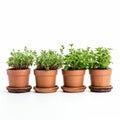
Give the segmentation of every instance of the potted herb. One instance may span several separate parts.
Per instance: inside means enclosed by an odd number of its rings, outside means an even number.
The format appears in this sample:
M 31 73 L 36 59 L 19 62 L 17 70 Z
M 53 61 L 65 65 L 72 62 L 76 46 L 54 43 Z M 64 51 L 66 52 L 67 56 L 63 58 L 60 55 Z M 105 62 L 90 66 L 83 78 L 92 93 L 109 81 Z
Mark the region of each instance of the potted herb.
M 64 86 L 62 86 L 62 88 L 64 92 L 82 92 L 87 88 L 83 85 L 84 79 L 85 70 L 89 68 L 89 58 L 88 60 L 89 56 L 90 48 L 84 49 L 77 49 L 73 48 L 73 44 L 70 44 L 70 46 L 69 53 L 65 55 L 64 56 L 64 60 L 62 74 L 63 74 Z
M 56 84 L 56 80 L 57 70 L 62 67 L 63 61 L 63 59 L 61 53 L 57 53 L 56 51 L 51 50 L 45 51 L 47 50 L 41 50 L 39 55 L 37 55 L 35 63 L 36 67 L 36 69 L 34 71 L 35 76 L 36 80 L 36 86 L 34 88 L 36 92 L 44 93 L 55 92 L 57 91 L 58 87 Z
M 112 58 L 110 54 L 111 50 L 111 48 L 99 47 L 97 48 L 93 51 L 90 54 L 91 57 L 89 58 L 91 58 L 89 66 L 90 71 L 89 69 L 89 71 L 91 78 L 91 86 L 89 88 L 92 90 L 90 91 L 97 92 L 108 92 L 112 89 L 112 85 L 111 87 L 110 82 L 112 70 L 109 66 L 112 62 L 111 60 Z
M 29 84 L 29 78 L 30 70 L 29 66 L 31 66 L 33 64 L 35 56 L 36 56 L 36 52 L 31 50 L 28 50 L 28 49 L 26 46 L 23 51 L 17 50 L 18 51 L 12 50 L 12 51 L 9 58 L 8 57 L 7 63 L 9 67 L 7 70 L 8 78 L 9 82 L 9 86 L 7 88 L 9 92 L 15 92 L 17 93 L 22 92 L 26 92 L 30 91 L 31 87 Z

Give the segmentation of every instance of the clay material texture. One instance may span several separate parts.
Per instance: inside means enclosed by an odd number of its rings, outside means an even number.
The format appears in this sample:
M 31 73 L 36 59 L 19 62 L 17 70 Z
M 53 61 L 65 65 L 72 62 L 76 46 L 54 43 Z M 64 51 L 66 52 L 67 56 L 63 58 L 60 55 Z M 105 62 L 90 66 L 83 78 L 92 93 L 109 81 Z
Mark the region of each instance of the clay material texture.
M 50 88 L 54 87 L 56 84 L 56 78 L 57 70 L 51 70 L 47 71 L 43 70 L 34 70 L 34 72 L 36 80 L 36 87 L 41 88 L 45 87 Z
M 63 86 L 61 87 L 64 93 L 65 92 L 74 93 L 79 92 L 84 92 L 86 88 L 86 86 L 76 87 L 67 87 Z
M 89 87 L 92 93 L 93 92 L 110 92 L 111 91 L 113 87 L 111 85 L 107 87 L 101 87 L 89 86 Z
M 83 82 L 84 78 L 85 70 L 68 70 L 66 71 L 62 70 L 63 77 L 64 81 L 64 86 L 67 87 L 82 87 L 83 86 Z
M 49 93 L 56 92 L 58 90 L 58 86 L 53 86 L 55 87 L 46 88 L 38 87 L 34 87 L 35 92 L 40 93 Z
M 27 87 L 29 84 L 29 79 L 30 69 L 19 70 L 15 70 L 7 69 L 8 78 L 9 82 L 9 86 L 11 87 L 15 87 L 22 88 Z
M 94 70 L 95 69 L 89 71 L 91 78 L 91 85 L 95 87 L 106 87 L 110 86 L 111 77 L 112 69 L 107 69 L 103 70 L 105 69 L 101 70 L 96 69 Z
M 18 88 L 9 86 L 6 88 L 8 91 L 8 92 L 13 93 L 19 93 L 30 92 L 30 91 L 32 87 L 30 85 L 26 87 L 21 88 L 23 87 L 20 88 L 16 87 Z

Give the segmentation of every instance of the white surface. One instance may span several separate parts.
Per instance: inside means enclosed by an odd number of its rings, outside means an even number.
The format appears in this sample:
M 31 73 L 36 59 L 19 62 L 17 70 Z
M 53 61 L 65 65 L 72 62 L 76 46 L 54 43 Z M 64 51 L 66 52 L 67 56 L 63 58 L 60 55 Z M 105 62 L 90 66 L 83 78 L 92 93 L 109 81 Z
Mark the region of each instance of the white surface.
M 48 120 L 46 119 L 55 120 L 93 120 L 107 120 L 105 119 L 114 120 L 120 120 L 120 80 L 119 82 L 120 50 L 119 44 L 120 36 L 120 4 L 119 0 L 58 0 L 19 0 L 21 1 L 13 0 L 0 0 L 0 50 L 1 48 L 0 57 L 0 116 L 0 120 L 32 120 L 37 119 Z M 38 50 L 43 49 L 51 49 L 58 50 L 61 44 L 67 45 L 70 43 L 74 43 L 76 47 L 88 47 L 86 46 L 95 47 L 102 46 L 107 47 L 111 47 L 114 49 L 112 53 L 113 59 L 114 64 L 111 65 L 113 72 L 111 82 L 114 88 L 110 93 L 95 93 L 89 92 L 88 87 L 84 93 L 79 93 L 71 94 L 63 93 L 60 88 L 58 92 L 50 94 L 36 94 L 33 90 L 29 93 L 19 94 L 11 94 L 6 91 L 6 87 L 8 84 L 7 76 L 6 72 L 7 66 L 6 62 L 10 52 L 13 48 L 16 49 L 22 49 L 25 45 L 29 48 Z M 57 83 L 60 87 L 63 83 L 60 69 L 57 78 Z M 89 87 L 90 81 L 88 71 L 87 71 L 85 76 L 85 80 L 84 84 Z M 33 72 L 34 66 L 31 71 L 30 82 L 31 85 L 35 85 Z

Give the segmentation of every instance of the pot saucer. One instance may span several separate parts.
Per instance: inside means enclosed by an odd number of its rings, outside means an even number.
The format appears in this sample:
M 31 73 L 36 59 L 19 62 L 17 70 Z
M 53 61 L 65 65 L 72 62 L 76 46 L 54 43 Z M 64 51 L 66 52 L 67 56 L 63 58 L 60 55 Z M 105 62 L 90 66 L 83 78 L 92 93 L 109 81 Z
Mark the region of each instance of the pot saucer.
M 30 84 L 29 86 L 25 87 L 20 87 L 22 88 L 16 87 L 7 86 L 6 89 L 9 91 L 7 92 L 14 93 L 21 93 L 30 92 L 31 88 L 32 88 Z
M 91 91 L 92 92 L 110 92 L 113 87 L 112 85 L 104 87 L 100 87 L 92 86 L 93 85 L 89 86 L 89 88 Z
M 73 93 L 80 92 L 84 92 L 84 91 L 86 88 L 86 86 L 76 87 L 69 87 L 63 86 L 61 87 L 64 93 L 65 92 Z
M 36 93 L 49 93 L 56 92 L 59 87 L 57 85 L 53 87 L 43 88 L 45 87 L 36 87 L 35 85 L 34 89 Z

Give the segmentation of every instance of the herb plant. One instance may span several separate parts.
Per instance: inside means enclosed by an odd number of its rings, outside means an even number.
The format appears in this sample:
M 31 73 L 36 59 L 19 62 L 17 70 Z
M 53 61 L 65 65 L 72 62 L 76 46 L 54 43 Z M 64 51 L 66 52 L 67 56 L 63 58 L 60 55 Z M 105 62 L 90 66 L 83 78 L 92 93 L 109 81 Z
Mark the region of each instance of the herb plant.
M 47 50 L 41 50 L 40 55 L 37 56 L 35 64 L 36 65 L 36 69 L 39 70 L 54 70 L 58 69 L 62 67 L 63 61 L 62 54 L 61 53 L 57 53 L 56 51 L 51 50 L 45 51 Z M 62 48 L 60 51 L 62 52 Z
M 15 69 L 13 70 L 20 69 L 28 69 L 28 67 L 32 65 L 34 61 L 36 54 L 36 52 L 31 50 L 28 50 L 27 46 L 26 48 L 25 46 L 23 51 L 18 50 L 16 51 L 15 52 L 14 48 L 10 54 L 10 58 L 9 56 L 7 63 L 10 68 L 11 66 L 11 69 Z
M 77 49 L 73 48 L 73 44 L 70 44 L 70 46 L 69 53 L 65 55 L 64 56 L 64 60 L 63 69 L 66 70 L 77 70 L 88 69 L 89 67 L 89 62 L 90 48 L 89 47 L 86 49 Z
M 90 65 L 89 63 L 90 67 L 89 65 L 90 69 L 108 69 L 110 64 L 113 62 L 111 60 L 112 58 L 110 54 L 110 51 L 113 49 L 109 48 L 99 47 L 97 48 L 93 51 L 91 51 L 90 56 L 91 60 L 90 61 Z

